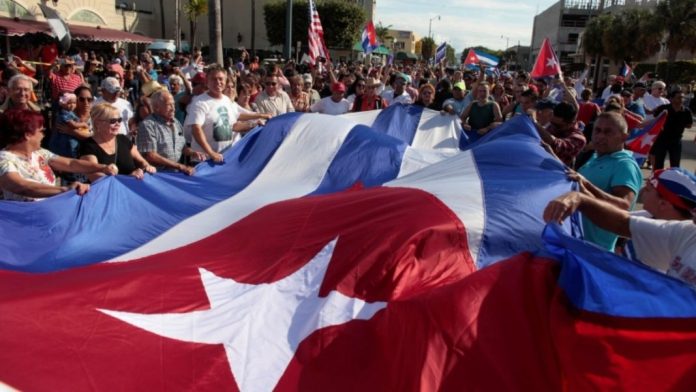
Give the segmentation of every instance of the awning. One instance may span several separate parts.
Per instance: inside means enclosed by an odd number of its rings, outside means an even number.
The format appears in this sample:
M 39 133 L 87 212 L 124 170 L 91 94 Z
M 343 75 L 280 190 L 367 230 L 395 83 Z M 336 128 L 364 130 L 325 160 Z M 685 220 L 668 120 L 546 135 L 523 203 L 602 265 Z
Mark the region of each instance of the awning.
M 380 45 L 377 49 L 373 50 L 372 54 L 388 55 L 391 52 L 384 45 Z M 356 42 L 353 47 L 352 49 L 353 51 L 364 52 L 364 50 L 361 42 Z
M 49 26 L 45 21 L 29 20 L 4 17 L 0 16 L 0 34 L 11 36 L 19 36 L 31 33 L 43 33 L 51 35 L 51 30 Z
M 149 37 L 124 31 L 100 27 L 100 26 L 95 27 L 69 24 L 70 32 L 73 40 L 79 40 L 109 42 L 145 43 L 149 43 L 154 41 L 154 39 Z
M 106 28 L 69 24 L 70 32 L 73 40 L 112 42 L 143 43 L 149 43 L 155 40 L 149 37 L 124 31 Z M 30 33 L 43 33 L 48 35 L 52 35 L 51 30 L 47 22 L 43 21 L 22 19 L 17 19 L 0 16 L 0 34 L 5 34 L 11 36 L 19 36 Z

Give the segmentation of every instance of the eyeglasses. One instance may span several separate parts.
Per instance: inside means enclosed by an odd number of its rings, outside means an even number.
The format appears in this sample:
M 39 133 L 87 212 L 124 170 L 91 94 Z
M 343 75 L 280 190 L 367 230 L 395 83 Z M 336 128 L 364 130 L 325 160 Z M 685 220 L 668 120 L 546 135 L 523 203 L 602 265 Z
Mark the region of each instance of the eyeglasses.
M 93 102 L 94 100 L 94 98 L 92 97 L 78 97 L 78 100 L 81 102 Z
M 106 122 L 107 122 L 111 125 L 113 125 L 121 123 L 123 120 L 122 116 L 118 118 L 102 119 L 99 120 Z

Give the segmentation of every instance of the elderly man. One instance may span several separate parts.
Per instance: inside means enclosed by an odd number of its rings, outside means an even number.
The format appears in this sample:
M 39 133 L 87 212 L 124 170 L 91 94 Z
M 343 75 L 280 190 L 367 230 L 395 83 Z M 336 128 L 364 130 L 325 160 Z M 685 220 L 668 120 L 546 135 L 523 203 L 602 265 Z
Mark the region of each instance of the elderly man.
M 101 84 L 101 96 L 94 103 L 95 106 L 100 103 L 104 102 L 108 103 L 117 108 L 123 120 L 120 126 L 119 133 L 125 135 L 129 135 L 129 121 L 134 115 L 133 108 L 129 102 L 119 96 L 122 90 L 119 80 L 113 77 L 106 77 Z
M 23 74 L 17 74 L 9 79 L 8 84 L 9 94 L 7 98 L 0 108 L 0 113 L 3 113 L 8 110 L 13 109 L 28 109 L 34 111 L 39 112 L 40 108 L 30 100 L 33 86 L 31 78 Z
M 643 97 L 644 106 L 647 120 L 654 118 L 654 110 L 658 107 L 669 103 L 669 100 L 663 96 L 665 92 L 666 86 L 665 82 L 659 81 L 655 81 L 651 86 L 651 94 Z
M 631 153 L 623 148 L 628 132 L 627 125 L 624 119 L 620 114 L 613 112 L 605 112 L 598 116 L 593 128 L 592 142 L 595 152 L 588 162 L 578 170 L 583 177 L 580 182 L 581 188 L 598 198 L 605 200 L 627 211 L 632 208 L 643 180 L 641 171 Z M 598 245 L 608 250 L 614 250 L 618 238 L 616 234 L 607 231 L 593 224 L 590 220 L 583 218 L 583 227 L 585 239 Z
M 137 147 L 145 159 L 159 171 L 179 171 L 189 175 L 194 174 L 194 168 L 183 164 L 185 157 L 190 157 L 194 161 L 203 161 L 205 157 L 186 146 L 182 125 L 175 117 L 174 99 L 168 91 L 162 89 L 153 93 L 150 99 L 153 112 L 139 124 L 137 136 Z
M 254 120 L 271 118 L 268 114 L 248 113 L 240 113 L 233 103 L 223 92 L 227 83 L 227 74 L 225 69 L 216 63 L 207 67 L 206 78 L 208 90 L 195 98 L 187 109 L 188 114 L 184 126 L 191 126 L 192 138 L 192 147 L 194 151 L 206 154 L 216 163 L 222 163 L 224 159 L 222 152 L 241 138 L 241 133 L 253 129 L 257 124 Z
M 268 113 L 275 116 L 295 111 L 292 101 L 286 92 L 278 88 L 278 78 L 273 75 L 268 75 L 265 77 L 264 90 L 259 94 L 258 94 L 254 102 L 257 107 L 259 112 L 264 113 Z
M 674 201 L 681 205 L 682 210 L 690 215 L 693 220 L 664 220 L 632 215 L 608 202 L 580 192 L 570 192 L 550 201 L 542 215 L 547 222 L 560 222 L 578 210 L 589 220 L 598 226 L 617 235 L 632 239 L 636 257 L 644 263 L 683 281 L 696 290 L 696 177 L 683 171 L 672 177 L 677 186 L 672 186 Z

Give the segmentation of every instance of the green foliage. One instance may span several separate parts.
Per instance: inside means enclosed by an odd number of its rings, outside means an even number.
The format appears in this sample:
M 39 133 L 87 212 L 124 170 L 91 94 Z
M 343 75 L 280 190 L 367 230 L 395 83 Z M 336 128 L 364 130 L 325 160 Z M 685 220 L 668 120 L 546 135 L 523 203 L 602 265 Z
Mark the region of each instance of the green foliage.
M 670 63 L 666 61 L 660 61 L 657 65 L 657 75 L 661 78 L 668 74 L 673 76 L 671 78 L 673 82 L 680 83 L 689 83 L 692 81 L 696 80 L 696 61 L 677 61 Z M 642 63 L 635 66 L 634 73 L 638 78 L 647 72 L 655 72 L 655 64 Z
M 183 10 L 184 14 L 188 17 L 190 25 L 191 35 L 191 42 L 192 50 L 196 44 L 197 28 L 197 24 L 198 18 L 208 12 L 208 0 L 189 0 L 183 4 Z
M 389 43 L 389 41 L 393 38 L 389 33 L 389 29 L 391 29 L 392 25 L 384 26 L 383 26 L 381 21 L 375 26 L 375 30 L 377 38 L 379 42 L 385 45 Z
M 611 14 L 604 14 L 591 19 L 588 23 L 583 33 L 582 44 L 583 49 L 586 54 L 592 56 L 604 56 L 606 53 L 604 42 L 604 34 L 609 28 L 612 23 L 613 17 Z
M 456 57 L 456 51 L 451 45 L 447 44 L 446 47 L 446 60 L 448 64 L 455 64 L 457 60 Z
M 436 48 L 436 44 L 434 40 L 429 37 L 425 37 L 420 40 L 421 44 L 421 52 L 422 58 L 426 60 L 429 59 L 434 56 Z
M 365 11 L 359 6 L 353 3 L 336 0 L 329 0 L 316 3 L 324 31 L 324 39 L 328 48 L 351 48 L 361 32 L 366 19 Z M 285 40 L 286 1 L 274 1 L 264 5 L 264 17 L 267 36 L 271 45 L 283 45 Z M 293 42 L 299 41 L 306 45 L 309 23 L 309 13 L 308 2 L 300 0 L 293 3 L 293 16 L 292 36 Z
M 668 51 L 668 58 L 671 62 L 675 59 L 679 50 L 683 50 L 696 51 L 696 0 L 671 0 L 658 3 L 655 10 L 655 16 L 663 31 L 667 33 L 666 44 Z
M 641 60 L 650 57 L 660 49 L 660 36 L 654 32 L 659 31 L 659 27 L 655 25 L 656 21 L 652 12 L 644 9 L 630 9 L 611 15 L 610 21 L 603 35 L 602 42 L 605 56 L 617 62 L 625 60 Z

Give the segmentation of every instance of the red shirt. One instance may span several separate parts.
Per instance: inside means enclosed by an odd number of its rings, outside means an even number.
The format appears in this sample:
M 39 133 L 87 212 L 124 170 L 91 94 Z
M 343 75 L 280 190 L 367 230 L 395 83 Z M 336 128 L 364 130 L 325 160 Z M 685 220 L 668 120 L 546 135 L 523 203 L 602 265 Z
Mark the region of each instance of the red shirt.
M 50 79 L 52 91 L 52 99 L 54 102 L 57 101 L 61 94 L 66 92 L 73 93 L 78 86 L 82 85 L 82 79 L 78 74 L 61 75 L 56 73 L 52 73 Z
M 594 120 L 599 113 L 601 113 L 601 109 L 596 103 L 592 102 L 583 102 L 579 104 L 579 108 L 577 116 L 577 121 L 580 122 L 580 121 L 587 125 Z

